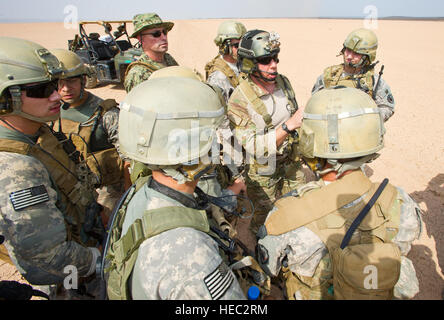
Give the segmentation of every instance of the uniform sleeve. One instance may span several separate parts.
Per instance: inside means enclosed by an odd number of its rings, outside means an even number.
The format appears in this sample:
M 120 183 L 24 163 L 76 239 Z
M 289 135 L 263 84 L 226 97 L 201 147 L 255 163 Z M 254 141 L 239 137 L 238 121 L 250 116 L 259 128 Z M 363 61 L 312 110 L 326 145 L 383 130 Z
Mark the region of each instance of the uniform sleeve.
M 0 156 L 0 184 L 2 188 L 0 195 L 0 232 L 6 237 L 6 247 L 11 258 L 24 277 L 31 283 L 41 285 L 60 283 L 68 275 L 63 272 L 66 266 L 76 266 L 79 277 L 85 275 L 89 272 L 93 257 L 90 250 L 75 242 L 66 240 L 67 235 L 63 215 L 56 206 L 57 198 L 57 193 L 52 187 L 47 170 L 41 162 L 32 157 L 12 153 L 2 152 Z
M 375 101 L 379 108 L 384 121 L 386 121 L 394 114 L 395 110 L 395 103 L 393 95 L 389 86 L 382 77 L 376 93 Z M 376 78 L 375 85 L 376 87 L 377 80 Z
M 121 159 L 125 161 L 130 161 L 130 159 L 126 158 L 121 154 L 120 150 L 120 146 L 118 136 L 119 111 L 119 109 L 117 108 L 112 108 L 112 109 L 108 111 L 104 114 L 102 119 L 103 127 L 107 134 L 108 138 L 108 142 L 112 144 L 116 149 Z
M 235 300 L 246 299 L 236 278 L 231 270 L 219 255 L 217 244 L 206 234 L 191 228 L 176 228 L 149 239 L 141 245 L 133 272 L 131 284 L 133 299 L 176 300 L 225 300 L 230 299 Z
M 323 80 L 323 75 L 320 75 L 317 79 L 312 89 L 312 94 L 313 94 L 322 89 L 324 89 L 325 86 Z
M 259 130 L 251 118 L 248 111 L 248 103 L 243 96 L 241 90 L 237 87 L 230 98 L 228 104 L 228 109 L 227 114 L 233 129 L 233 133 L 238 142 L 243 146 L 247 153 L 247 157 L 251 157 L 262 164 L 267 163 L 269 156 L 276 154 L 276 134 L 274 129 L 265 132 L 264 130 Z M 249 158 L 245 160 L 249 163 Z
M 139 65 L 135 65 L 137 66 L 132 67 L 125 78 L 124 82 L 124 86 L 127 93 L 133 88 L 142 82 L 148 80 L 148 79 L 152 73 L 148 69 L 143 66 Z
M 226 76 L 221 71 L 217 70 L 216 71 L 210 74 L 207 81 L 209 84 L 214 85 L 218 87 L 222 90 L 225 101 L 228 102 L 230 96 L 234 90 Z

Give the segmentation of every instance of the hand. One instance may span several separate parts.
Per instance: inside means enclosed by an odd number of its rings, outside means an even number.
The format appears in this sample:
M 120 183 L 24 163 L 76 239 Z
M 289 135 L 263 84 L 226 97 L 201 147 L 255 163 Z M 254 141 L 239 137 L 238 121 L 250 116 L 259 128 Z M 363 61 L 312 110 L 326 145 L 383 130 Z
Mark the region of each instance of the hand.
M 301 127 L 303 117 L 303 113 L 305 108 L 306 107 L 302 106 L 298 108 L 298 109 L 293 115 L 292 117 L 285 122 L 288 128 L 288 129 L 292 131 Z
M 240 177 L 236 179 L 232 185 L 230 185 L 227 189 L 231 190 L 234 194 L 238 195 L 238 194 L 242 193 L 246 195 L 247 191 L 247 188 L 243 178 Z

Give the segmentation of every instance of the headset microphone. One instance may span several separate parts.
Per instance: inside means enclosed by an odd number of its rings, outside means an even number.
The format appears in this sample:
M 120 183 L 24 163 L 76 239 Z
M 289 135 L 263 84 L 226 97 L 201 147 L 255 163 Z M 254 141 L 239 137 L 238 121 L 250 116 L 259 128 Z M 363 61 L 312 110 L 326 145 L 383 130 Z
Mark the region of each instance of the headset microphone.
M 60 107 L 64 110 L 65 110 L 69 109 L 70 105 L 68 102 L 65 102 L 61 100 L 62 106 Z

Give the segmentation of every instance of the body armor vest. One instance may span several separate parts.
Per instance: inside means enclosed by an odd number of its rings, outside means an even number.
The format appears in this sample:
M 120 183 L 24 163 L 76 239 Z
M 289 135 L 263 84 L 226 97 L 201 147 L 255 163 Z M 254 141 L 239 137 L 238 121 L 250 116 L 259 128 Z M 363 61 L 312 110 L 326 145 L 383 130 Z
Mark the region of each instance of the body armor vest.
M 313 283 L 311 277 L 296 276 L 287 268 L 283 268 L 284 278 L 287 284 L 287 295 L 292 298 L 297 291 L 307 292 L 307 287 L 311 287 L 310 291 L 319 291 L 319 298 L 328 298 L 327 290 L 333 284 L 335 299 L 391 299 L 393 295 L 393 289 L 399 278 L 400 270 L 400 251 L 397 245 L 391 242 L 398 232 L 400 217 L 400 204 L 396 201 L 397 189 L 393 186 L 388 184 L 353 234 L 349 243 L 344 249 L 340 248 L 341 243 L 351 224 L 373 195 L 380 183 L 372 183 L 362 172 L 358 171 L 345 176 L 332 184 L 308 192 L 301 198 L 287 197 L 275 203 L 278 209 L 265 223 L 267 234 L 274 235 L 282 234 L 303 226 L 315 233 L 323 242 L 328 250 L 331 263 L 325 261 L 325 256 L 315 272 L 325 279 L 332 278 L 333 282 L 326 280 L 321 283 Z M 377 288 L 372 290 L 365 287 L 365 279 L 367 275 L 363 269 L 370 265 L 375 266 L 378 271 L 377 275 L 378 279 Z M 303 298 L 310 298 L 310 292 Z M 298 214 L 294 214 L 296 209 Z
M 102 127 L 101 129 L 102 137 L 97 137 L 97 134 L 103 114 L 112 108 L 118 106 L 114 99 L 108 99 L 101 102 L 98 108 L 88 120 L 83 123 L 61 118 L 54 123 L 54 129 L 60 130 L 60 121 L 62 130 L 72 141 L 78 151 L 80 151 L 86 161 L 88 166 L 91 170 L 99 179 L 101 186 L 111 185 L 121 182 L 123 177 L 123 170 L 124 164 L 115 147 L 106 141 L 107 137 Z M 83 124 L 88 122 L 88 126 Z
M 81 228 L 85 220 L 85 213 L 87 208 L 90 203 L 95 202 L 94 195 L 94 187 L 95 179 L 84 162 L 77 164 L 70 160 L 62 145 L 53 134 L 49 127 L 42 127 L 40 136 L 35 146 L 16 140 L 0 139 L 0 151 L 17 153 L 34 157 L 43 163 L 48 171 L 54 187 L 58 191 L 59 198 L 56 204 L 57 208 L 64 214 L 67 231 L 67 240 L 72 240 L 85 245 L 88 238 L 83 234 L 81 234 Z
M 193 208 L 177 206 L 164 207 L 145 211 L 142 218 L 135 221 L 122 237 L 122 227 L 125 219 L 127 207 L 136 191 L 135 183 L 128 192 L 120 207 L 116 213 L 111 226 L 108 240 L 106 245 L 104 269 L 107 285 L 108 298 L 112 300 L 126 300 L 131 299 L 128 283 L 138 255 L 138 250 L 143 241 L 166 231 L 181 227 L 189 227 L 208 234 L 217 242 L 220 248 L 220 253 L 224 261 L 228 262 L 228 252 L 234 255 L 234 259 L 238 262 L 238 266 L 231 269 L 239 274 L 247 270 L 240 270 L 248 267 L 262 276 L 261 290 L 268 295 L 270 291 L 270 281 L 254 258 L 248 256 L 244 258 L 239 252 L 235 252 L 235 241 L 218 229 L 219 221 L 215 218 L 207 216 L 206 210 L 199 208 Z M 243 274 L 240 279 L 245 279 L 245 283 L 240 283 L 246 293 L 248 286 L 247 275 Z M 152 178 L 148 177 L 148 184 L 152 184 Z M 160 185 L 161 191 L 166 188 Z M 228 223 L 224 218 L 224 223 Z
M 208 80 L 209 75 L 216 71 L 220 71 L 221 72 L 226 76 L 230 83 L 233 88 L 236 88 L 239 84 L 239 80 L 235 73 L 230 66 L 226 63 L 224 59 L 219 56 L 217 56 L 212 60 L 205 66 L 206 78 Z
M 374 79 L 374 68 L 372 68 L 366 72 L 352 75 L 343 76 L 344 69 L 344 65 L 340 64 L 326 68 L 323 74 L 323 79 L 325 88 L 336 86 L 342 86 L 356 88 L 361 90 L 367 93 L 373 98 Z

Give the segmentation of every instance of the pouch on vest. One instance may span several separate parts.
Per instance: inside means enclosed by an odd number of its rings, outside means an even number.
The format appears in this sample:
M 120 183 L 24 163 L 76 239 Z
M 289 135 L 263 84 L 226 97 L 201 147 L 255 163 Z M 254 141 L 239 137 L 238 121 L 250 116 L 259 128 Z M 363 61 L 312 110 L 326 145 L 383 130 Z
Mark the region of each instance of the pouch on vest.
M 337 248 L 330 251 L 333 263 L 333 272 L 334 294 L 335 299 L 360 300 L 385 300 L 393 298 L 393 291 L 400 275 L 400 260 L 401 254 L 397 245 L 393 243 L 373 243 L 369 244 L 361 244 L 347 247 L 343 249 Z

